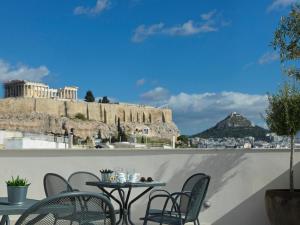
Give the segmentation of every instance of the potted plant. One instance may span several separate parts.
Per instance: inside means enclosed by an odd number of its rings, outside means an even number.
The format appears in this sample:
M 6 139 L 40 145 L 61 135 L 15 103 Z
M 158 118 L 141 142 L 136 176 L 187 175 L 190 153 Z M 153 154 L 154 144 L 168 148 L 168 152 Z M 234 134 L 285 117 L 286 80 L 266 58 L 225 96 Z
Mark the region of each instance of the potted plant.
M 12 177 L 11 180 L 6 181 L 7 187 L 8 202 L 12 204 L 21 204 L 25 202 L 29 185 L 31 184 L 29 183 L 28 183 L 27 179 L 21 178 L 18 175 L 16 178 Z
M 300 130 L 300 92 L 296 87 L 288 84 L 285 84 L 281 90 L 276 94 L 269 97 L 269 105 L 266 114 L 266 122 L 271 131 L 279 135 L 289 136 L 290 140 L 290 150 L 289 189 L 279 189 L 267 190 L 265 196 L 265 203 L 268 216 L 272 225 L 299 225 L 300 217 L 300 190 L 295 190 L 294 185 L 294 141 L 296 133 Z
M 294 189 L 294 139 L 295 135 L 300 129 L 300 98 L 299 89 L 295 88 L 298 83 L 299 85 L 300 75 L 299 63 L 300 55 L 300 34 L 299 30 L 300 24 L 300 3 L 293 5 L 288 16 L 281 17 L 279 25 L 274 34 L 274 38 L 271 44 L 275 50 L 279 50 L 280 59 L 283 67 L 283 71 L 290 77 L 294 78 L 294 82 L 293 86 L 285 84 L 278 94 L 269 97 L 269 107 L 267 110 L 267 116 L 266 121 L 271 131 L 273 131 L 279 135 L 286 135 L 290 137 L 290 145 L 291 149 L 290 158 L 290 168 L 289 172 L 290 182 L 290 186 L 289 190 L 270 190 L 266 191 L 265 200 L 266 208 L 271 224 L 276 225 L 294 225 L 299 224 L 300 218 L 300 191 Z
M 111 178 L 113 171 L 109 169 L 102 169 L 104 170 L 100 170 L 101 176 L 102 181 L 106 182 L 110 182 L 111 180 Z

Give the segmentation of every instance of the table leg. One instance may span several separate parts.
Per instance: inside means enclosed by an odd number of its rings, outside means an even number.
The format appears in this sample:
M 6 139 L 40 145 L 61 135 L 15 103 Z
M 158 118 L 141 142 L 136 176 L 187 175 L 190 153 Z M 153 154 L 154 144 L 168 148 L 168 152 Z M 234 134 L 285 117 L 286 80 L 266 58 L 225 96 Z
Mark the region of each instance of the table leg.
M 128 214 L 128 220 L 131 225 L 135 225 L 134 224 L 131 219 L 130 208 L 131 210 L 131 205 L 136 201 L 146 194 L 147 193 L 155 187 L 150 187 L 148 188 L 137 196 L 132 200 L 130 201 L 127 208 Z
M 121 223 L 122 221 L 122 225 L 129 225 L 130 221 L 129 223 L 128 205 L 131 193 L 132 187 L 130 187 L 129 186 L 128 191 L 126 195 L 125 192 L 122 192 L 122 189 L 118 188 L 117 190 L 119 194 L 120 200 L 121 198 L 121 203 L 122 207 L 119 209 L 121 209 L 120 214 L 120 218 L 118 222 L 117 221 L 117 225 Z
M 126 216 L 125 213 L 126 215 L 125 208 L 125 197 L 124 195 L 119 188 L 117 190 L 122 203 L 122 208 L 119 210 L 121 210 L 120 213 L 120 219 L 117 224 L 119 224 L 121 221 L 121 216 L 122 218 L 122 225 L 123 225 L 125 220 L 126 220 Z
M 99 186 L 99 187 L 101 190 L 102 191 L 108 196 L 118 203 L 119 205 L 120 211 L 119 215 L 119 219 L 116 223 L 117 225 L 121 223 L 119 222 L 121 222 L 124 215 L 123 210 L 124 206 L 123 208 L 123 202 L 122 198 L 123 199 L 122 195 L 120 195 L 121 202 L 116 198 L 109 192 L 102 187 Z M 119 189 L 118 190 L 119 192 Z
M 124 203 L 123 207 L 124 209 L 124 218 L 123 223 L 126 225 L 128 225 L 128 219 L 129 221 L 128 216 L 128 204 L 132 188 L 133 187 L 129 187 L 126 198 L 126 201 L 125 199 L 125 195 L 123 200 L 125 200 Z
M 10 223 L 9 216 L 7 215 L 3 215 L 0 222 L 0 225 L 6 225 L 4 224 L 9 225 L 10 225 Z
M 123 193 L 121 188 L 116 188 L 116 191 L 117 189 L 121 201 L 120 201 L 109 192 L 102 187 L 100 186 L 98 186 L 101 190 L 119 204 L 120 208 L 119 220 L 115 223 L 118 225 L 122 222 L 122 225 L 134 225 L 134 224 L 131 219 L 131 215 L 130 211 L 131 207 L 132 204 L 143 196 L 155 187 L 150 187 L 148 188 L 133 199 L 134 200 L 129 201 L 132 188 L 130 186 L 126 195 L 124 191 Z

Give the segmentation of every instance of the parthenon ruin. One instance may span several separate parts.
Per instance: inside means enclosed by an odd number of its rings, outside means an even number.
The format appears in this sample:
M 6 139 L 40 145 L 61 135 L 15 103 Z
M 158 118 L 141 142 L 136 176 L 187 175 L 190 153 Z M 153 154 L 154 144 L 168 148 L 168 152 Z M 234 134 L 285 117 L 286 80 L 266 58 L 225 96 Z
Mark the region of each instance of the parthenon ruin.
M 49 85 L 43 84 L 45 83 L 34 82 L 23 80 L 10 80 L 12 81 L 5 82 L 4 85 L 4 96 L 5 98 L 14 97 L 24 97 L 45 98 L 55 99 L 68 100 L 77 100 L 77 95 L 78 87 L 72 86 L 65 86 L 67 87 L 57 89 L 49 88 Z
M 14 80 L 4 83 L 4 99 L 0 99 L 0 129 L 15 130 L 26 132 L 41 133 L 65 133 L 62 129 L 62 124 L 67 122 L 68 126 L 74 128 L 78 136 L 85 137 L 96 134 L 100 129 L 105 138 L 117 132 L 118 123 L 126 129 L 127 134 L 136 132 L 146 134 L 150 137 L 170 138 L 174 136 L 178 136 L 179 132 L 172 119 L 172 110 L 167 108 L 157 108 L 149 106 L 124 103 L 110 103 L 110 104 L 77 100 L 77 87 L 66 87 L 59 89 L 51 89 L 48 85 L 41 83 L 22 80 Z M 83 119 L 79 119 L 77 115 L 80 115 Z

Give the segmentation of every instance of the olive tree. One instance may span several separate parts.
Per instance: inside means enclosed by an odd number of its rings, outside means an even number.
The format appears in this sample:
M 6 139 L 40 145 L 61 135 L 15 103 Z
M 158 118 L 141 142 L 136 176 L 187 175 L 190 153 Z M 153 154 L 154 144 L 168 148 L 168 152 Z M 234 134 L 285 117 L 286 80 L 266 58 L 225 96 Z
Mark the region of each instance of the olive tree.
M 278 92 L 277 94 L 271 95 L 268 97 L 269 103 L 268 107 L 266 111 L 266 122 L 270 130 L 278 135 L 283 136 L 290 136 L 290 191 L 294 192 L 294 164 L 293 160 L 294 156 L 294 142 L 296 133 L 300 130 L 300 91 L 294 86 L 289 85 L 291 84 L 286 83 Z
M 300 4 L 294 4 L 288 16 L 282 16 L 278 27 L 275 31 L 274 36 L 272 43 L 272 47 L 273 46 L 275 50 L 279 50 L 281 62 L 283 63 L 284 69 L 288 76 L 292 76 L 300 80 L 300 68 L 296 68 L 299 66 L 300 52 Z

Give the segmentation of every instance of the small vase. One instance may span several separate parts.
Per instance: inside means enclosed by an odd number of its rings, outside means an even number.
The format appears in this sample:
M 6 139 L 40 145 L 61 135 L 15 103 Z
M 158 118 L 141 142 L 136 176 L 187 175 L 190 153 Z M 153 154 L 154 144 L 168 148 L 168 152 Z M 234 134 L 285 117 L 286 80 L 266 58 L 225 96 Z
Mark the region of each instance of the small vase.
M 101 173 L 101 178 L 103 182 L 109 182 L 112 180 L 110 180 L 112 173 Z
M 7 186 L 7 190 L 8 202 L 11 204 L 23 204 L 25 202 L 27 194 L 28 186 Z

